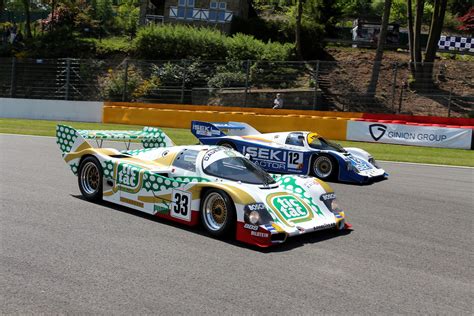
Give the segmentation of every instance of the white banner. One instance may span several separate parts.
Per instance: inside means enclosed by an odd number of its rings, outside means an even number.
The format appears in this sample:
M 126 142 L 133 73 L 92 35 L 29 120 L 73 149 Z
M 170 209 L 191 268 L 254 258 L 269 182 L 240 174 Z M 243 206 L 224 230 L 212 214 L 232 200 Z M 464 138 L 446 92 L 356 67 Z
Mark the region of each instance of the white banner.
M 449 128 L 426 126 L 419 126 L 399 124 L 385 124 L 373 122 L 353 121 L 348 121 L 347 130 L 347 140 L 397 144 L 433 147 L 471 149 L 472 135 L 473 129 Z

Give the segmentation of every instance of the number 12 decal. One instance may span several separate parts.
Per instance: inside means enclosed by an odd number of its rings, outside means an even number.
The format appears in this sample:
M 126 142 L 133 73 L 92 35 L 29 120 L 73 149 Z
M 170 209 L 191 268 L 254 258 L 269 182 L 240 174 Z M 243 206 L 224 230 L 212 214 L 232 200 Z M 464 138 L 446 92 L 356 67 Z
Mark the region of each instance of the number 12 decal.
M 192 194 L 188 192 L 179 190 L 172 190 L 172 207 L 170 213 L 171 216 L 180 219 L 187 221 L 191 221 L 191 208 Z
M 288 168 L 295 169 L 299 168 L 299 164 L 302 164 L 303 160 L 303 154 L 298 152 L 288 152 L 288 161 L 287 159 Z

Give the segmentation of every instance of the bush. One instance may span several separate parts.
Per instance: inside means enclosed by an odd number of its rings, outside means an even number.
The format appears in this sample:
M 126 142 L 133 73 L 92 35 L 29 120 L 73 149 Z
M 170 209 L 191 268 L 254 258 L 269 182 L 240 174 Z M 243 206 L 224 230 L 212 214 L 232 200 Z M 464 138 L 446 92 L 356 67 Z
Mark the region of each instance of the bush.
M 128 67 L 127 78 L 127 82 L 125 96 L 125 101 L 135 100 L 148 94 L 159 86 L 159 81 L 155 78 L 150 78 L 150 80 L 144 80 L 139 70 L 135 66 L 131 65 Z M 125 69 L 113 70 L 110 68 L 106 76 L 101 76 L 98 78 L 98 82 L 101 89 L 102 96 L 107 100 L 122 100 L 124 91 L 125 75 Z
M 259 40 L 258 40 L 251 36 L 242 34 L 237 34 L 232 37 L 227 38 L 226 43 L 228 58 L 235 60 L 283 60 L 287 60 L 292 56 L 293 46 L 292 44 L 284 44 L 268 42 L 266 44 Z
M 117 55 L 127 56 L 133 52 L 134 48 L 128 37 L 111 37 L 109 38 L 105 38 L 100 41 L 96 39 L 90 39 L 95 45 L 95 51 L 96 57 L 101 58 L 105 58 Z
M 225 65 L 221 65 L 217 67 L 214 76 L 210 77 L 207 83 L 209 87 L 214 88 L 239 87 L 244 87 L 246 82 L 246 65 L 239 62 L 229 60 Z
M 34 58 L 64 58 L 68 57 L 75 58 L 87 58 L 94 54 L 95 50 L 95 43 L 81 38 L 75 34 L 71 34 L 66 28 L 60 28 L 60 29 L 46 33 L 36 37 L 30 41 L 25 42 L 28 56 Z
M 135 41 L 136 53 L 137 57 L 148 59 L 159 59 L 163 60 L 168 59 L 189 59 L 198 58 L 204 60 L 221 60 L 225 59 L 244 60 L 248 59 L 255 60 L 288 60 L 292 55 L 293 45 L 289 44 L 271 43 L 272 42 L 265 43 L 249 35 L 237 34 L 232 37 L 228 37 L 218 31 L 205 28 L 196 28 L 184 25 L 165 25 L 161 26 L 151 25 L 140 30 Z
M 176 63 L 168 62 L 162 65 L 152 65 L 152 71 L 151 78 L 156 78 L 160 82 L 162 86 L 175 87 L 184 85 L 186 88 L 199 86 L 201 84 L 207 81 L 207 74 L 203 72 L 202 64 L 199 60 L 195 60 L 190 63 L 182 63 L 180 62 Z
M 204 28 L 195 28 L 184 25 L 168 25 L 162 26 L 150 25 L 150 26 L 140 29 L 135 40 L 136 52 L 137 56 L 146 59 L 169 59 L 174 60 L 179 59 L 198 58 L 212 60 L 222 59 L 225 54 L 224 37 L 220 32 Z

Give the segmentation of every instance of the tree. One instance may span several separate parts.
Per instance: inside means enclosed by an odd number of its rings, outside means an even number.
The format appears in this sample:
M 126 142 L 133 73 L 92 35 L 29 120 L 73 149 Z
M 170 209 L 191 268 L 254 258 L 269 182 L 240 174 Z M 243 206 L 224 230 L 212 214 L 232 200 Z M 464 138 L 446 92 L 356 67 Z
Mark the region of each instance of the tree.
M 118 9 L 117 22 L 118 26 L 130 35 L 131 39 L 135 33 L 138 27 L 139 17 L 139 0 L 124 0 Z
M 145 25 L 147 8 L 148 6 L 148 0 L 139 0 L 140 2 L 139 19 L 139 25 Z
M 413 15 L 411 3 L 408 6 L 408 18 L 409 34 L 410 48 L 411 66 L 412 74 L 415 80 L 413 86 L 420 91 L 431 88 L 433 84 L 433 65 L 435 58 L 439 40 L 441 33 L 445 15 L 447 3 L 447 0 L 434 0 L 433 5 L 433 10 L 429 32 L 428 41 L 426 45 L 425 54 L 423 59 L 420 42 L 421 34 L 421 27 L 425 2 L 424 0 L 416 0 L 416 12 L 414 25 L 413 29 Z
M 382 19 L 381 31 L 380 31 L 377 48 L 372 71 L 371 80 L 368 87 L 367 92 L 367 96 L 375 96 L 376 89 L 377 87 L 378 79 L 380 72 L 381 64 L 383 56 L 383 52 L 386 39 L 388 24 L 392 2 L 392 0 L 386 0 L 385 2 L 384 13 Z
M 25 17 L 26 18 L 25 25 L 26 38 L 30 38 L 32 37 L 31 28 L 31 24 L 30 5 L 30 0 L 22 0 L 23 5 L 24 9 Z
M 296 16 L 295 35 L 295 43 L 297 58 L 301 60 L 302 59 L 301 38 L 301 24 L 303 9 L 303 0 L 297 0 L 297 12 Z

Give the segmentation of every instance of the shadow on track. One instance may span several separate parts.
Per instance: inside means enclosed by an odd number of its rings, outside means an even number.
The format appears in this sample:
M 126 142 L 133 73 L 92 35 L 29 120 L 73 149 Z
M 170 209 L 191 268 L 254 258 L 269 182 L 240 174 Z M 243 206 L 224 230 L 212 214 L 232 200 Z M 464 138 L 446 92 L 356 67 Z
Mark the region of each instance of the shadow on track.
M 254 250 L 263 253 L 271 253 L 288 251 L 305 245 L 306 244 L 312 244 L 338 237 L 349 235 L 353 230 L 336 231 L 338 230 L 324 230 L 289 238 L 283 243 L 266 248 L 262 248 L 241 242 L 234 239 L 215 239 L 215 240 L 226 243 L 233 246 L 241 248 Z M 194 227 L 188 226 L 142 212 L 130 208 L 105 201 L 100 202 L 95 204 L 117 211 L 125 213 L 152 221 L 179 229 L 183 229 L 192 233 L 210 238 L 215 238 L 206 232 L 200 224 Z M 89 203 L 94 203 L 88 201 L 81 195 L 75 195 L 71 194 L 71 196 Z

